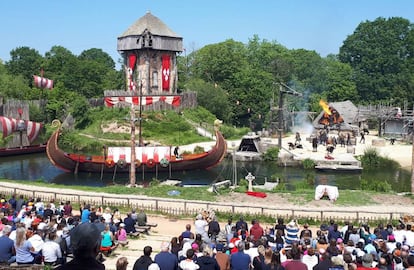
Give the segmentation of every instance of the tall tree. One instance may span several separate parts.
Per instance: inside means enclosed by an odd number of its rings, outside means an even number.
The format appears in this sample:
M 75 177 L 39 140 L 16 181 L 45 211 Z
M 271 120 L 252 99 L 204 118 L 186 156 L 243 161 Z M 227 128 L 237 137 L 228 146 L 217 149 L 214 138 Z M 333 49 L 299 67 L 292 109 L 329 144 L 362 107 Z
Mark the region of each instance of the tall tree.
M 253 70 L 260 71 L 258 70 L 265 71 L 271 76 L 269 81 L 280 82 L 287 82 L 291 79 L 292 67 L 292 63 L 290 55 L 289 50 L 275 41 L 260 40 L 258 36 L 254 35 L 252 39 L 249 39 L 247 46 L 247 56 L 250 66 Z
M 124 75 L 123 70 L 117 71 L 115 69 L 115 63 L 110 55 L 100 49 L 95 48 L 86 50 L 81 53 L 78 58 L 80 61 L 80 65 L 82 69 L 82 74 L 85 75 L 81 83 L 82 85 L 79 93 L 85 93 L 85 97 L 99 97 L 103 96 L 103 91 L 106 89 L 123 89 L 124 82 L 125 78 Z
M 0 95 L 4 97 L 9 97 L 17 99 L 31 99 L 31 90 L 28 84 L 24 78 L 22 74 L 18 75 L 10 75 L 7 71 L 6 66 L 0 62 Z
M 296 50 L 291 50 L 290 52 L 293 66 L 292 71 L 294 77 L 303 84 L 303 87 L 312 93 L 320 93 L 327 90 L 327 86 L 326 84 L 327 78 L 327 74 L 326 65 L 322 57 L 316 52 L 302 49 L 298 49 Z
M 231 89 L 239 84 L 235 77 L 244 68 L 248 65 L 246 57 L 246 49 L 243 43 L 234 41 L 230 39 L 220 43 L 205 46 L 198 51 L 194 57 L 194 61 L 191 66 L 191 71 L 196 78 L 200 78 L 207 82 L 219 84 L 224 89 Z
M 328 101 L 341 101 L 350 100 L 356 104 L 359 102 L 359 99 L 355 84 L 352 79 L 353 77 L 353 71 L 350 65 L 345 63 L 340 62 L 334 55 L 329 55 L 325 60 L 327 80 L 326 79 L 327 88 L 324 92 L 326 97 Z
M 108 69 L 115 69 L 115 63 L 111 56 L 107 53 L 105 52 L 101 49 L 96 48 L 92 48 L 92 49 L 85 50 L 77 57 L 81 60 L 89 60 L 97 62 L 101 64 L 107 68 Z
M 18 76 L 22 76 L 25 83 L 30 84 L 33 80 L 32 76 L 35 74 L 39 74 L 43 61 L 42 55 L 36 50 L 25 46 L 26 47 L 19 47 L 11 51 L 10 54 L 11 57 L 9 61 L 6 62 L 6 67 L 10 75 Z
M 413 25 L 406 19 L 397 17 L 386 19 L 381 17 L 372 22 L 368 21 L 360 23 L 352 35 L 348 36 L 340 49 L 339 58 L 343 63 L 349 63 L 355 72 L 354 78 L 361 101 L 370 102 L 386 101 L 388 102 L 392 99 L 413 99 L 413 93 L 408 91 L 407 87 L 412 89 L 412 82 L 408 81 L 407 78 L 401 75 L 407 73 L 408 63 L 413 59 L 414 55 L 410 53 L 410 42 L 409 38 L 413 31 Z
M 198 105 L 202 106 L 207 109 L 212 113 L 218 118 L 226 122 L 230 122 L 231 118 L 231 113 L 227 93 L 219 86 L 209 83 L 205 82 L 200 79 L 194 79 L 187 84 L 190 90 L 197 92 L 197 97 Z
M 75 55 L 69 50 L 61 46 L 53 46 L 50 51 L 45 53 L 45 68 L 48 72 L 52 73 L 52 77 L 55 81 L 55 86 L 68 90 L 72 91 L 76 91 L 79 87 L 79 81 L 84 77 L 80 71 L 79 61 Z
M 230 109 L 235 117 L 232 121 L 236 124 L 240 115 L 245 116 L 249 107 L 249 103 L 255 103 L 253 99 L 248 99 L 246 93 L 250 91 L 249 87 L 245 85 L 247 79 L 244 75 L 249 68 L 248 62 L 246 56 L 246 49 L 243 43 L 232 40 L 227 40 L 223 42 L 206 46 L 194 53 L 192 64 L 189 67 L 189 71 L 193 76 L 224 90 L 230 98 L 229 101 Z M 239 110 L 241 108 L 240 104 L 242 103 L 243 109 Z M 252 74 L 248 77 L 251 78 Z

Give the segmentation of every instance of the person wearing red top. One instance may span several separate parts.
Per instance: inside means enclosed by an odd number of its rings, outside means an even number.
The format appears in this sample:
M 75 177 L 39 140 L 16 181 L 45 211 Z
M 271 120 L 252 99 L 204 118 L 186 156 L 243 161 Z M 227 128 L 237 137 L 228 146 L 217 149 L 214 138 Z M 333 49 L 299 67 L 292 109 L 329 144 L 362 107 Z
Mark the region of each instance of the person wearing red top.
M 72 207 L 70 201 L 66 201 L 66 202 L 63 208 L 63 212 L 64 216 L 72 216 Z
M 253 241 L 256 242 L 264 235 L 264 229 L 262 228 L 257 220 L 253 220 L 252 223 L 252 227 L 250 229 L 250 234 L 253 238 Z
M 239 235 L 238 237 L 237 231 L 235 234 L 234 232 L 233 238 L 230 239 L 229 244 L 229 249 L 231 254 L 235 253 L 236 251 L 237 253 L 237 244 L 240 240 Z
M 285 270 L 308 270 L 307 265 L 302 262 L 301 261 L 301 253 L 298 247 L 293 245 L 290 251 L 292 259 L 292 260 L 288 262 L 285 266 Z

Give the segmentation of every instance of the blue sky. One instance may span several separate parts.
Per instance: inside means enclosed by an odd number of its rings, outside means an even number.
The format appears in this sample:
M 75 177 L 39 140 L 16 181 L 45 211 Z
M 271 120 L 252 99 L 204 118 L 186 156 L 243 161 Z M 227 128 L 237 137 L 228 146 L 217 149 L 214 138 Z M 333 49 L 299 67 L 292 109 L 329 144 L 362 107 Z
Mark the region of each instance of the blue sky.
M 184 0 L 171 1 L 157 0 L 35 0 L 5 0 L 0 2 L 0 31 L 1 35 L 0 46 L 0 59 L 7 62 L 10 58 L 10 51 L 18 47 L 27 46 L 37 50 L 43 55 L 55 45 L 63 46 L 76 55 L 87 49 L 99 48 L 111 55 L 116 63 L 120 57 L 116 49 L 117 37 L 148 11 L 159 18 L 184 39 L 183 43 L 188 52 L 198 49 L 208 44 L 218 43 L 230 38 L 245 43 L 256 34 L 262 39 L 276 41 L 289 49 L 303 49 L 314 50 L 322 56 L 339 53 L 339 48 L 348 35 L 352 34 L 360 22 L 372 21 L 379 17 L 404 17 L 414 24 L 414 1 L 406 0 L 266 0 L 247 1 L 217 0 L 196 1 Z

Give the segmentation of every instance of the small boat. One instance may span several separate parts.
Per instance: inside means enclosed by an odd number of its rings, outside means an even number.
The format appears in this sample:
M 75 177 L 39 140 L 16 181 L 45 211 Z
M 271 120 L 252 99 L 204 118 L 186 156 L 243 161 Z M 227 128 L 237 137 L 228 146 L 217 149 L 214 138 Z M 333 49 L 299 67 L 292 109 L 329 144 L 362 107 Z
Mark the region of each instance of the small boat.
M 227 144 L 222 134 L 217 129 L 216 134 L 216 143 L 209 151 L 198 154 L 184 154 L 178 158 L 171 154 L 171 147 L 166 147 L 144 146 L 135 148 L 137 158 L 134 162 L 136 172 L 142 172 L 181 171 L 201 169 L 206 169 L 214 166 L 221 162 L 226 154 L 227 148 Z M 109 148 L 105 156 L 90 156 L 79 154 L 73 154 L 67 153 L 60 149 L 58 145 L 58 141 L 61 130 L 57 129 L 48 140 L 46 151 L 48 157 L 53 165 L 67 172 L 113 173 L 128 173 L 130 170 L 131 162 L 130 158 L 131 148 L 127 147 Z
M 324 165 L 319 165 L 315 166 L 315 169 L 319 171 L 328 172 L 336 172 L 361 173 L 363 169 L 361 166 L 355 165 L 334 164 L 333 164 L 322 164 Z
M 12 135 L 14 136 L 13 141 L 8 147 L 4 147 L 0 148 L 0 157 L 1 157 L 30 154 L 35 153 L 41 153 L 46 151 L 46 144 L 32 144 L 38 136 L 43 125 L 40 123 L 32 121 L 13 118 L 4 116 L 0 116 L 0 130 L 3 134 L 3 138 Z
M 6 148 L 0 148 L 0 157 L 5 157 L 9 156 L 22 155 L 38 153 L 44 153 L 46 150 L 46 144 L 39 144 L 37 145 L 33 145 L 20 147 Z

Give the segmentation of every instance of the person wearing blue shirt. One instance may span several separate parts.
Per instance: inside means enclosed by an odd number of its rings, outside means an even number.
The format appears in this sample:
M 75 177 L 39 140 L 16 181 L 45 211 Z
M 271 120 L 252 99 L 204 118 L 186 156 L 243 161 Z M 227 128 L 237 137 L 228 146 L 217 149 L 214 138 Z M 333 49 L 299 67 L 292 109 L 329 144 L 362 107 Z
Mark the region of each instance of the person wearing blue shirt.
M 240 240 L 237 246 L 238 251 L 232 254 L 231 253 L 230 261 L 231 269 L 234 270 L 243 270 L 250 269 L 250 262 L 251 260 L 249 255 L 245 253 L 244 252 L 245 246 L 245 242 Z
M 11 232 L 11 226 L 7 225 L 3 228 L 3 234 L 0 238 L 0 263 L 3 263 L 10 264 L 16 261 L 14 243 L 14 241 L 9 238 L 9 236 Z
M 83 223 L 90 222 L 90 206 L 91 205 L 87 204 L 82 211 L 81 218 L 81 222 Z
M 156 255 L 155 254 L 154 261 L 157 265 L 158 264 L 160 270 L 178 270 L 178 257 L 169 251 L 170 247 L 170 246 L 169 242 L 163 242 L 161 245 L 161 252 Z

